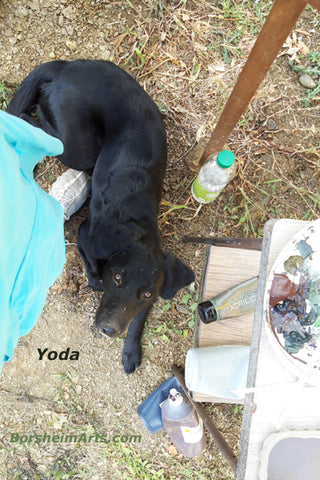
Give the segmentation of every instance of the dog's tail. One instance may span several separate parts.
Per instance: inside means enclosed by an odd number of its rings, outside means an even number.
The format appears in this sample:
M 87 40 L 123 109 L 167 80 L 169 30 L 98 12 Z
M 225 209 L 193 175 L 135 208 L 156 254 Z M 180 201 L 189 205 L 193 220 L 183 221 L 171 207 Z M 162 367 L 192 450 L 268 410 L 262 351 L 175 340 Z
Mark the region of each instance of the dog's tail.
M 15 94 L 9 104 L 7 112 L 11 114 L 19 117 L 24 113 L 29 114 L 38 102 L 41 84 L 45 82 L 51 82 L 56 76 L 66 62 L 61 60 L 50 62 L 41 65 L 32 70 L 23 81 L 20 87 Z

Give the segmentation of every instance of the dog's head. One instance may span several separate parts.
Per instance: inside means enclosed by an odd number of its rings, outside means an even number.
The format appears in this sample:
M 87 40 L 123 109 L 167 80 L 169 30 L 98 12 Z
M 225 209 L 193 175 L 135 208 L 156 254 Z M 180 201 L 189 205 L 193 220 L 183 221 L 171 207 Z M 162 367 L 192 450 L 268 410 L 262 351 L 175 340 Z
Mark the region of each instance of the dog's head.
M 143 310 L 152 305 L 159 296 L 166 299 L 172 298 L 179 289 L 194 281 L 194 273 L 177 258 L 149 248 L 142 244 L 137 244 L 122 250 L 112 256 L 105 266 L 102 277 L 104 293 L 96 315 L 96 326 L 106 335 L 115 337 L 126 331 L 131 320 Z

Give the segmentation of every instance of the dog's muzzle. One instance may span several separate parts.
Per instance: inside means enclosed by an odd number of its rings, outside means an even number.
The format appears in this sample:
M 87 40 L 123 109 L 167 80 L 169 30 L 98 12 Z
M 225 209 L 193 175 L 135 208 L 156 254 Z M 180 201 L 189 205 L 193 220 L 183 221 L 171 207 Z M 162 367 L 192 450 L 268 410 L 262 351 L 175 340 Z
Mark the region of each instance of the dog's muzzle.
M 128 325 L 127 324 L 125 310 L 115 311 L 111 312 L 100 306 L 96 314 L 95 325 L 101 333 L 110 337 L 117 337 L 126 331 Z

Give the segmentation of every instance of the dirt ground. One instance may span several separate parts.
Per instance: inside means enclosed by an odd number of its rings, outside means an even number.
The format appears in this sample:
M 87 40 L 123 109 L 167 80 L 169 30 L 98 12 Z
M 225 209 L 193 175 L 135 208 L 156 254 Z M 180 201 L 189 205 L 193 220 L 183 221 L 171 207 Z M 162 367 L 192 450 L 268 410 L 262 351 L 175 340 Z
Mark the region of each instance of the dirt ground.
M 200 457 L 188 459 L 176 454 L 166 433 L 150 434 L 139 419 L 136 408 L 158 385 L 171 376 L 170 368 L 173 363 L 183 367 L 186 353 L 193 344 L 196 305 L 206 248 L 201 245 L 182 244 L 183 235 L 246 236 L 262 236 L 264 223 L 270 218 L 293 218 L 311 220 L 319 216 L 320 195 L 319 180 L 320 139 L 319 116 L 319 94 L 314 96 L 299 83 L 297 71 L 287 64 L 314 67 L 314 81 L 319 82 L 320 64 L 308 56 L 308 52 L 319 52 L 319 15 L 309 8 L 303 14 L 245 114 L 230 138 L 229 146 L 235 153 L 239 168 L 238 175 L 213 204 L 201 207 L 190 197 L 190 187 L 195 175 L 186 162 L 187 155 L 201 138 L 207 139 L 216 123 L 272 2 L 264 1 L 258 12 L 256 2 L 241 0 L 230 2 L 138 0 L 103 1 L 16 0 L 0 3 L 1 49 L 0 81 L 4 109 L 10 93 L 31 69 L 41 63 L 56 59 L 96 58 L 114 61 L 133 75 L 156 101 L 164 117 L 168 135 L 169 158 L 159 219 L 164 250 L 174 252 L 196 272 L 195 285 L 185 289 L 171 302 L 159 300 L 152 310 L 143 338 L 143 359 L 141 367 L 130 377 L 124 374 L 121 364 L 123 338 L 112 340 L 101 336 L 93 328 L 94 317 L 100 296 L 87 286 L 84 268 L 75 245 L 78 226 L 87 214 L 87 204 L 65 224 L 66 261 L 63 273 L 50 289 L 42 315 L 31 332 L 20 340 L 11 361 L 4 366 L 0 386 L 0 477 L 4 479 L 154 479 L 202 479 L 229 480 L 234 477 L 226 462 L 208 436 L 208 448 Z M 206 405 L 215 423 L 237 456 L 241 424 L 241 406 Z M 14 432 L 23 435 L 77 435 L 83 433 L 87 436 L 106 435 L 111 442 L 102 445 L 96 442 L 11 442 Z M 45 190 L 65 169 L 53 158 L 40 163 L 35 172 L 35 178 Z M 67 349 L 80 352 L 79 360 L 39 360 L 37 348 L 61 351 Z M 141 436 L 140 441 L 130 442 L 130 436 Z

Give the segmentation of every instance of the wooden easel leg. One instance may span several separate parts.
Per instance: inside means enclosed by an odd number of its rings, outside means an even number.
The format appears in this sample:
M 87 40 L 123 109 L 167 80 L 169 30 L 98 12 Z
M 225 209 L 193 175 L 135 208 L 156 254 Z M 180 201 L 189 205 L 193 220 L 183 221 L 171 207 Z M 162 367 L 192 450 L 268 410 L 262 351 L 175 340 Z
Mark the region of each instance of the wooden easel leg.
M 294 26 L 307 4 L 307 0 L 275 0 L 269 15 L 239 76 L 236 84 L 206 147 L 199 162 L 199 167 L 203 166 L 209 155 L 218 153 L 223 147 L 260 84 Z

